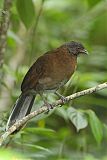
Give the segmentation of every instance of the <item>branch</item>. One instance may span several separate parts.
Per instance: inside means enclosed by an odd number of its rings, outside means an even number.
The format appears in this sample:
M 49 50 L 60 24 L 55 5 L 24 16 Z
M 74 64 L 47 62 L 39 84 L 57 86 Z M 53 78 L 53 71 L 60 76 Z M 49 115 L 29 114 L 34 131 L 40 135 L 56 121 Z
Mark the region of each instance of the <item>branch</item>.
M 48 111 L 48 107 L 44 105 L 45 106 L 43 106 L 37 110 L 31 113 L 17 122 L 11 127 L 1 136 L 0 141 L 0 145 L 2 145 L 4 141 L 5 141 L 7 137 L 20 127 L 22 126 L 28 121 L 34 117 L 38 115 L 47 111 Z M 62 100 L 60 99 L 55 102 L 52 104 L 53 108 L 55 108 L 59 106 L 59 105 L 63 105 L 71 100 L 78 98 L 78 97 L 93 93 L 94 92 L 96 92 L 105 88 L 107 88 L 107 82 L 106 82 L 104 83 L 103 83 L 91 88 L 78 92 L 66 97 L 66 102 L 62 102 Z
M 3 62 L 3 58 L 6 46 L 7 31 L 9 26 L 10 14 L 10 9 L 12 0 L 4 0 L 4 4 L 1 17 L 0 32 L 0 68 L 2 66 Z

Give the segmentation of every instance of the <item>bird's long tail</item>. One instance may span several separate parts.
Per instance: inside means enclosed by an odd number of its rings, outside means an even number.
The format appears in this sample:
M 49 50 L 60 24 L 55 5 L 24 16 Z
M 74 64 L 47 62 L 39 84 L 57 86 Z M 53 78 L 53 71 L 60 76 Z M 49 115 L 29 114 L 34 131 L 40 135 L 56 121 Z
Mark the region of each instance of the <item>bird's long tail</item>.
M 29 114 L 32 108 L 33 102 L 34 104 L 35 95 L 25 95 L 21 94 L 19 98 L 17 100 L 15 104 L 16 105 L 14 105 L 9 118 L 7 123 L 6 130 L 7 130 L 17 121 L 21 119 L 25 116 Z M 18 130 L 20 130 L 19 128 Z

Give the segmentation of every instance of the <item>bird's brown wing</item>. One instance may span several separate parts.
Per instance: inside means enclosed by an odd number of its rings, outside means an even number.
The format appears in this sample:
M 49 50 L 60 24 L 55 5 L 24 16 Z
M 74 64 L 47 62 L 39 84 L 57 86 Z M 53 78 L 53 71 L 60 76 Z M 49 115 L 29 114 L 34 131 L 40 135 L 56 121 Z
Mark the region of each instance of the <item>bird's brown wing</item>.
M 22 92 L 26 92 L 30 90 L 35 88 L 35 87 L 38 82 L 38 80 L 41 75 L 44 71 L 44 66 L 45 60 L 43 56 L 42 56 L 38 58 L 36 62 L 32 65 L 25 76 L 21 85 L 21 88 Z
M 24 92 L 29 92 L 27 91 L 34 89 L 32 90 L 36 90 L 36 88 L 39 82 L 40 83 L 46 83 L 50 82 L 50 78 L 46 76 L 49 76 L 47 75 L 51 72 L 52 66 L 52 62 L 51 64 L 52 60 L 51 55 L 54 55 L 49 53 L 51 52 L 48 52 L 46 53 L 42 56 L 37 59 L 36 61 L 30 68 L 26 74 L 21 85 L 21 91 Z M 55 52 L 57 51 L 50 51 L 54 53 Z

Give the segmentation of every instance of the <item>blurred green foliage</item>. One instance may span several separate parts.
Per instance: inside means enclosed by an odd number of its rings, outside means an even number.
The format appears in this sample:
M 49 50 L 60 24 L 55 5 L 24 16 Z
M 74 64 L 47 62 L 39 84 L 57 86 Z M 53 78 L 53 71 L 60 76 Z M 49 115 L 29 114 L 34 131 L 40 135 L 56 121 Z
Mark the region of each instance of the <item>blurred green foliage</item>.
M 26 158 L 20 154 L 16 152 L 11 152 L 13 151 L 9 150 L 4 149 L 6 150 L 0 149 L 0 159 L 5 160 L 26 160 Z
M 29 1 L 21 0 L 15 0 L 12 5 L 11 14 L 10 27 L 8 31 L 7 44 L 7 50 L 4 56 L 5 63 L 2 69 L 3 71 L 3 78 L 1 81 L 2 86 L 0 92 L 0 100 L 6 103 L 6 107 L 5 112 L 9 112 L 4 116 L 4 110 L 0 116 L 0 127 L 1 133 L 4 129 L 4 123 L 6 122 L 10 109 L 12 105 L 20 94 L 20 85 L 22 80 L 30 65 L 41 55 L 47 51 L 57 47 L 67 41 L 75 40 L 83 43 L 89 52 L 89 57 L 82 57 L 78 59 L 78 68 L 72 79 L 59 91 L 65 96 L 69 95 L 73 93 L 96 85 L 107 81 L 107 8 L 106 10 L 107 0 L 40 0 L 27 0 Z M 72 101 L 64 106 L 53 111 L 48 115 L 41 115 L 31 120 L 25 128 L 13 137 L 13 138 L 7 146 L 10 150 L 24 154 L 28 159 L 49 160 L 107 160 L 107 153 L 106 149 L 107 143 L 107 90 L 105 89 L 96 93 L 81 97 Z M 39 96 L 37 96 L 33 110 L 40 106 L 43 103 Z M 47 97 L 51 103 L 57 99 L 54 94 L 48 94 Z M 0 3 L 0 12 L 3 5 L 3 0 Z M 1 107 L 0 108 L 2 110 L 5 104 L 0 103 Z

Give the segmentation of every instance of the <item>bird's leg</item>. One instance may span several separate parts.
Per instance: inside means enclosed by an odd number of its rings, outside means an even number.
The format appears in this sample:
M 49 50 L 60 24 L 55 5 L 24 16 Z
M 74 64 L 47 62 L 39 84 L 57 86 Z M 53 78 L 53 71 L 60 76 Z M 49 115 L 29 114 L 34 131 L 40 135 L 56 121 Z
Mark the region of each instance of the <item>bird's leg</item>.
M 54 93 L 62 100 L 62 103 L 65 103 L 67 101 L 66 97 L 65 97 L 59 93 L 57 92 Z
M 46 105 L 48 109 L 49 110 L 45 113 L 49 113 L 50 109 L 53 109 L 53 105 L 47 102 L 46 96 L 45 98 L 43 95 L 43 93 L 39 93 L 42 99 L 43 99 L 44 105 Z
M 53 105 L 47 102 L 47 101 L 44 97 L 43 102 L 44 100 L 44 105 L 46 105 L 48 109 L 46 113 L 47 115 L 52 108 L 53 110 Z

